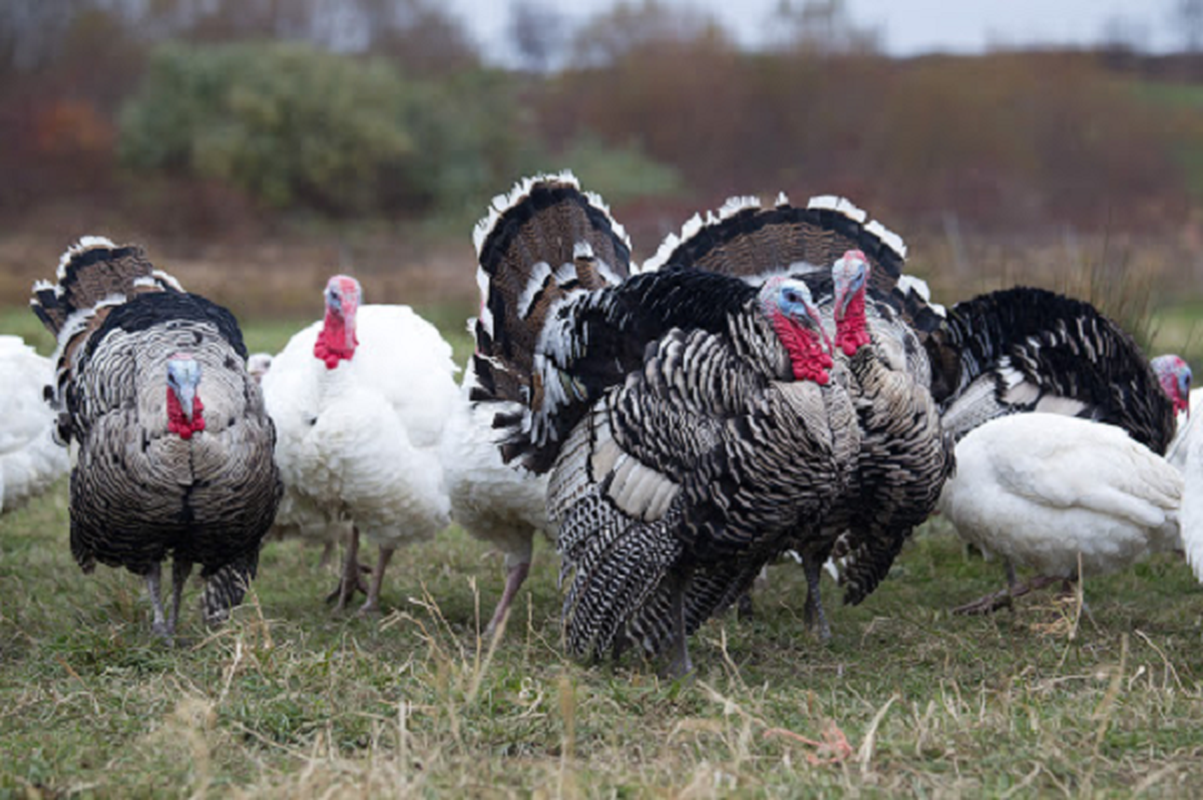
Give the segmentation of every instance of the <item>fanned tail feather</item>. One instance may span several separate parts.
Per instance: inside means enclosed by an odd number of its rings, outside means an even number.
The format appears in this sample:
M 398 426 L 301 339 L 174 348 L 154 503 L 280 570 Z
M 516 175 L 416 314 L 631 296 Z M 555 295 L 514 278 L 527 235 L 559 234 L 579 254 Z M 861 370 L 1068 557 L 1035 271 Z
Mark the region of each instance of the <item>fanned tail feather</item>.
M 557 304 L 574 293 L 615 285 L 630 275 L 630 244 L 621 225 L 614 221 L 601 198 L 583 191 L 570 173 L 532 177 L 518 183 L 508 195 L 496 197 L 488 215 L 477 224 L 474 234 L 479 263 L 478 282 L 481 292 L 481 311 L 475 326 L 476 343 L 475 366 L 479 386 L 473 391 L 473 400 L 505 399 L 527 405 L 534 353 L 545 322 Z
M 31 305 L 34 312 L 52 334 L 59 336 L 74 314 L 96 308 L 101 304 L 143 291 L 183 291 L 175 279 L 153 267 L 142 248 L 137 246 L 118 246 L 105 237 L 84 237 L 63 254 L 57 272 L 55 285 L 42 280 L 35 284 Z
M 867 221 L 867 214 L 845 199 L 829 196 L 813 197 L 805 208 L 791 205 L 782 193 L 772 207 L 763 207 L 757 198 L 730 198 L 718 213 L 708 212 L 706 218 L 696 215 L 686 223 L 680 234 L 670 234 L 661 245 L 656 254 L 645 262 L 641 271 L 655 271 L 671 264 L 736 276 L 754 278 L 782 271 L 798 272 L 808 267 L 822 272 L 849 250 L 861 250 L 870 262 L 873 287 L 889 294 L 902 278 L 906 249 L 901 238 L 876 221 Z

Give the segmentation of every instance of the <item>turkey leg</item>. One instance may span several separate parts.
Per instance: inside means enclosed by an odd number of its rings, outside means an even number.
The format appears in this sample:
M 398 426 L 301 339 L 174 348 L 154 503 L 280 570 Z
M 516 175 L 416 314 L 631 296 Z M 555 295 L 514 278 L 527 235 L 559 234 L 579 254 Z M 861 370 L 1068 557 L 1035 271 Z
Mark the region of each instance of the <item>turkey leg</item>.
M 171 633 L 166 623 L 164 609 L 161 597 L 161 563 L 155 562 L 145 577 L 153 609 L 153 617 L 152 630 L 154 634 L 169 642 L 171 638 Z
M 821 581 L 822 565 L 814 555 L 803 555 L 803 567 L 808 586 L 807 598 L 804 610 L 804 622 L 812 632 L 817 633 L 820 640 L 825 643 L 831 639 L 831 631 L 823 607 L 821 599 Z
M 367 591 L 367 599 L 359 611 L 359 615 L 363 616 L 379 612 L 379 598 L 386 568 L 394 552 L 395 548 L 381 546 L 377 563 L 373 571 L 370 585 Z
M 527 577 L 530 569 L 530 562 L 522 562 L 510 567 L 507 571 L 506 581 L 502 596 L 499 600 L 494 613 L 485 631 L 485 637 L 491 639 L 499 629 L 508 612 L 514 598 Z
M 172 605 L 167 622 L 167 629 L 170 636 L 174 635 L 181 605 L 183 589 L 192 570 L 193 566 L 192 562 L 182 560 L 178 558 L 173 558 L 172 575 L 172 588 L 173 592 Z
M 684 593 L 689 580 L 689 574 L 683 576 L 670 574 L 668 579 L 672 582 L 671 587 L 672 609 L 674 636 L 672 647 L 673 656 L 667 667 L 666 676 L 670 678 L 682 678 L 693 672 L 693 666 L 689 657 L 684 608 Z
M 344 611 L 348 601 L 354 596 L 357 591 L 367 591 L 360 576 L 361 570 L 358 559 L 359 539 L 358 528 L 353 526 L 347 536 L 347 551 L 343 565 L 343 574 L 337 587 L 326 598 L 327 602 L 334 602 L 336 611 Z

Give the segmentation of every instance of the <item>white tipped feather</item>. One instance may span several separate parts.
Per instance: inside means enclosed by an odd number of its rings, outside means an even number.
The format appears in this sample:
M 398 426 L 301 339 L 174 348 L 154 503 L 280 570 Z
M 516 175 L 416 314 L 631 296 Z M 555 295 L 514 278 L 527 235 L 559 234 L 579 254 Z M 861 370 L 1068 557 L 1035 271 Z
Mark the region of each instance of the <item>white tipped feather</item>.
M 73 257 L 90 249 L 103 248 L 115 248 L 116 246 L 112 241 L 105 237 L 99 236 L 87 235 L 81 237 L 78 242 L 70 246 L 61 256 L 56 274 L 59 279 L 63 278 L 66 273 L 66 267 Z
M 675 250 L 681 243 L 681 239 L 674 233 L 669 233 L 661 243 L 653 256 L 646 260 L 640 268 L 639 272 L 643 273 L 656 271 L 662 268 L 667 262 Z
M 587 241 L 579 241 L 574 244 L 573 255 L 573 259 L 590 259 L 594 258 L 594 252 L 592 247 Z
M 761 203 L 758 197 L 750 196 L 734 196 L 728 198 L 719 210 L 719 220 L 727 219 L 745 210 L 761 208 Z
M 905 259 L 907 254 L 907 248 L 902 237 L 887 228 L 876 220 L 872 220 L 865 225 L 865 230 L 870 233 L 875 235 L 898 254 L 901 258 Z
M 779 208 L 791 206 L 788 196 L 784 191 L 780 191 L 777 196 L 775 203 L 775 206 Z
M 477 283 L 480 293 L 480 321 L 482 326 L 491 338 L 494 334 L 493 319 L 492 313 L 488 306 L 489 285 L 488 276 L 483 269 L 478 267 L 476 271 L 476 277 Z M 468 332 L 472 332 L 472 328 L 470 324 Z
M 566 169 L 558 173 L 547 173 L 530 176 L 517 181 L 509 192 L 495 196 L 490 204 L 489 213 L 476 224 L 473 230 L 473 242 L 478 257 L 480 256 L 484 243 L 492 232 L 501 216 L 515 206 L 527 196 L 536 183 L 545 182 L 556 182 L 568 185 L 580 191 L 579 181 L 571 171 Z M 582 192 L 587 200 L 606 215 L 614 234 L 630 249 L 631 241 L 624 227 L 614 219 L 607 203 L 598 195 L 592 192 Z
M 531 274 L 518 301 L 518 312 L 519 318 L 524 319 L 528 316 L 531 307 L 537 294 L 544 288 L 547 278 L 552 275 L 551 267 L 544 260 L 535 264 L 531 269 Z
M 808 209 L 824 209 L 836 211 L 862 224 L 867 220 L 867 213 L 845 198 L 834 195 L 822 195 L 809 198 L 807 205 Z

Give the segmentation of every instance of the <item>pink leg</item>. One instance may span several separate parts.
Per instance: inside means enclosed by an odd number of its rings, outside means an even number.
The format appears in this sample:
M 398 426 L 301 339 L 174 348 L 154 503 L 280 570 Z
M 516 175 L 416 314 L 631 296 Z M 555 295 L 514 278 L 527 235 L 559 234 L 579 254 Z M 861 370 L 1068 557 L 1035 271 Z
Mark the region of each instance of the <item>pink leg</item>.
M 361 569 L 358 559 L 359 531 L 353 526 L 347 537 L 347 551 L 343 566 L 343 574 L 336 589 L 327 596 L 327 602 L 335 602 L 335 610 L 340 612 L 345 610 L 348 601 L 354 596 L 356 592 L 366 590 L 360 577 Z
M 486 638 L 492 638 L 500 628 L 517 593 L 527 577 L 530 569 L 530 561 L 516 564 L 507 571 L 506 583 L 501 597 L 495 609 L 494 614 L 485 631 Z
M 394 552 L 394 548 L 381 546 L 377 563 L 373 572 L 371 582 L 367 592 L 367 599 L 358 613 L 362 616 L 379 612 L 379 598 L 386 568 Z

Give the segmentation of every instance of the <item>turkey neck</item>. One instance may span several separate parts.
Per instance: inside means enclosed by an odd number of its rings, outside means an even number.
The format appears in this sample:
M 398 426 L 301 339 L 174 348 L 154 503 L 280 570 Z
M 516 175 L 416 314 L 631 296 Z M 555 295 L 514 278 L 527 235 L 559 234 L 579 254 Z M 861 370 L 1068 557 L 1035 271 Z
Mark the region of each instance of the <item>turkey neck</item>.
M 314 356 L 324 363 L 328 371 L 336 371 L 342 360 L 352 360 L 358 343 L 355 326 L 356 310 L 339 314 L 327 308 L 322 329 L 319 333 L 314 346 Z
M 870 344 L 870 337 L 867 328 L 865 305 L 865 293 L 861 289 L 848 302 L 843 314 L 837 322 L 837 330 L 835 342 L 835 346 L 843 351 L 846 356 L 850 357 L 854 355 L 860 347 Z

